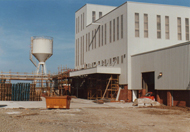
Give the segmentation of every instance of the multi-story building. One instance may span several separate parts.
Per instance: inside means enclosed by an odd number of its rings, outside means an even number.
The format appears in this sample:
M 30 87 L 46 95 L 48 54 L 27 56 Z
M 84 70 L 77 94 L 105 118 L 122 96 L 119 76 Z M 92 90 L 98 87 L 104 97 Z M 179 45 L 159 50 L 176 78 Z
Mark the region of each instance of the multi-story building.
M 75 14 L 75 67 L 79 71 L 72 72 L 70 76 L 77 76 L 94 73 L 91 70 L 96 67 L 95 73 L 102 73 L 98 70 L 102 70 L 104 74 L 115 73 L 119 74 L 119 83 L 120 87 L 125 88 L 129 91 L 132 91 L 133 100 L 138 97 L 140 92 L 144 93 L 142 83 L 143 85 L 143 74 L 151 71 L 154 78 L 152 86 L 154 90 L 160 90 L 157 86 L 157 72 L 159 73 L 162 71 L 155 71 L 154 66 L 149 69 L 148 65 L 158 61 L 153 58 L 150 62 L 144 58 L 147 63 L 141 65 L 134 61 L 140 67 L 146 67 L 143 71 L 139 70 L 138 74 L 134 71 L 136 67 L 133 63 L 133 57 L 146 53 L 153 52 L 157 50 L 165 48 L 189 41 L 190 37 L 189 30 L 190 8 L 188 7 L 155 4 L 131 2 L 126 2 L 118 7 L 87 4 L 80 8 Z M 184 90 L 184 88 L 179 88 L 172 87 L 169 90 Z M 138 85 L 135 84 L 135 78 L 138 77 Z M 168 85 L 161 90 L 168 90 L 169 86 Z M 146 87 L 146 92 L 149 91 Z M 170 70 L 172 67 L 168 67 Z M 84 69 L 90 69 L 88 70 L 82 70 Z

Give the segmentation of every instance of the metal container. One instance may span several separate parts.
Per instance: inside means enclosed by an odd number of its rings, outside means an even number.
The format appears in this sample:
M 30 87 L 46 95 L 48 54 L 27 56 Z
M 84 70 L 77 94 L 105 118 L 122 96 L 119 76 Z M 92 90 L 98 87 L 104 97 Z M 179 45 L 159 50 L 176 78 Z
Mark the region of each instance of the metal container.
M 46 108 L 51 109 L 52 108 L 56 108 L 69 109 L 70 107 L 70 103 L 71 97 L 69 96 L 56 96 L 54 97 L 46 97 Z

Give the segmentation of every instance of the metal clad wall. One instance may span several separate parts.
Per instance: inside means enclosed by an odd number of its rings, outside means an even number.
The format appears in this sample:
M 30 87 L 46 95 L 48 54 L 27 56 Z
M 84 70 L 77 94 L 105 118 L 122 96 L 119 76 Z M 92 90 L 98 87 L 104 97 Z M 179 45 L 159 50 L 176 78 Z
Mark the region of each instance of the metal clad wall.
M 149 72 L 154 71 L 155 73 L 155 89 L 160 90 L 186 90 L 188 86 L 189 82 L 189 62 L 190 64 L 189 59 L 190 59 L 189 54 L 189 48 L 190 48 L 189 44 L 186 44 L 182 45 L 159 50 L 152 52 L 132 56 L 132 89 L 137 90 L 142 88 L 142 73 L 145 72 Z M 158 76 L 161 71 L 163 74 L 162 78 L 158 78 Z

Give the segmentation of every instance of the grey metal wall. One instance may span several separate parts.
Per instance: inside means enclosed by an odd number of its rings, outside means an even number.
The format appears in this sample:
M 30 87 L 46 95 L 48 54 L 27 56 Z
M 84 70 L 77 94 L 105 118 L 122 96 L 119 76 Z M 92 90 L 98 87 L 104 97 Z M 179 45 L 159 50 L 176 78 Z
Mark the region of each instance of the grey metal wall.
M 190 50 L 190 42 L 186 43 L 184 43 L 176 46 L 172 46 L 172 47 L 159 50 L 142 54 L 132 56 L 132 89 L 136 90 L 141 89 L 142 89 L 142 73 L 145 72 L 149 72 L 154 71 L 155 73 L 155 89 L 160 90 L 184 90 L 188 89 L 189 81 L 190 77 L 190 60 L 189 62 L 190 56 L 189 52 Z M 160 78 L 158 77 L 161 71 L 164 75 Z

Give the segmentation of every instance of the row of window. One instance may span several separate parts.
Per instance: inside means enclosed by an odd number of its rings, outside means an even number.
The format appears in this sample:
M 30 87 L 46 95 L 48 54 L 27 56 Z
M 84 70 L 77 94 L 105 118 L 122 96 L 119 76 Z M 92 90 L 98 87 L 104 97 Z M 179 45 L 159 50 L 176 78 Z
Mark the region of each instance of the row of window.
M 76 62 L 75 62 L 77 67 L 78 65 L 79 67 L 79 57 L 80 55 L 80 65 L 83 65 L 84 63 L 84 36 L 80 38 L 81 41 L 81 46 L 79 43 L 79 38 L 77 39 L 76 40 L 76 50 L 75 48 L 76 52 L 75 50 L 76 55 L 75 53 Z M 79 55 L 79 50 L 80 50 L 80 54 Z
M 115 18 L 117 19 L 114 19 L 108 23 L 104 23 L 106 24 L 100 26 L 96 29 L 92 30 L 92 32 L 88 32 L 86 35 L 86 52 L 89 51 L 91 46 L 92 46 L 92 49 L 95 49 L 97 44 L 96 39 L 97 41 L 97 36 L 98 38 L 98 45 L 99 47 L 107 44 L 107 24 L 109 24 L 109 43 L 113 42 L 111 41 L 115 42 L 115 41 L 123 38 L 123 15 L 120 15 L 122 16 Z
M 84 30 L 84 14 L 83 12 L 79 18 L 79 15 L 76 19 L 76 24 L 75 22 L 76 25 L 76 29 L 75 27 L 76 34 L 80 31 Z M 80 22 L 80 26 L 79 24 Z
M 92 21 L 93 23 L 96 19 L 96 12 L 94 11 L 92 11 Z M 102 12 L 99 12 L 99 18 L 103 17 L 102 16 Z
M 75 51 L 76 49 L 75 53 L 77 54 L 75 54 L 76 62 L 75 61 L 76 65 L 76 66 L 83 65 L 84 63 L 84 36 L 83 36 L 79 39 L 80 38 L 76 39 L 76 47 Z M 119 64 L 119 56 L 116 57 L 114 57 L 113 60 L 110 58 L 110 60 L 108 61 L 105 59 L 100 65 L 100 60 L 98 63 L 98 65 L 99 65 L 107 66 L 108 64 L 112 65 L 112 62 L 114 66 L 114 64 Z M 121 55 L 121 63 L 123 63 L 123 59 L 125 58 L 125 54 L 123 55 Z M 79 56 L 80 58 L 80 63 L 79 60 Z M 80 49 L 80 53 L 79 51 Z
M 103 61 L 98 61 L 98 63 L 94 62 L 91 64 L 86 64 L 86 67 L 94 67 L 98 65 L 105 66 L 114 66 L 115 64 L 119 64 L 119 63 L 123 64 L 125 56 L 125 54 L 123 55 L 121 55 L 121 63 L 119 57 L 119 56 L 108 59 L 102 60 Z
M 135 13 L 135 37 L 140 37 L 139 18 L 139 13 Z M 165 39 L 170 39 L 170 32 L 169 28 L 170 30 L 169 23 L 169 16 L 165 16 Z M 179 17 L 177 17 L 177 32 L 178 40 L 182 40 L 182 31 L 181 18 Z M 144 14 L 144 38 L 148 38 L 148 14 Z M 160 39 L 161 39 L 161 25 L 162 27 L 161 20 L 161 16 L 159 15 L 157 15 L 157 38 Z M 185 28 L 186 40 L 189 40 L 189 18 L 185 18 Z
M 76 34 L 81 31 L 84 30 L 84 13 L 81 14 L 81 15 L 76 18 L 76 23 L 75 23 L 76 25 L 75 28 L 76 26 L 75 31 L 76 29 Z M 96 12 L 94 11 L 92 11 L 92 21 L 93 23 L 96 19 Z M 99 12 L 99 18 L 102 17 L 102 12 Z M 80 26 L 79 24 L 80 22 Z

